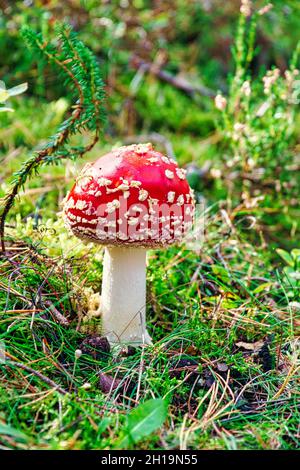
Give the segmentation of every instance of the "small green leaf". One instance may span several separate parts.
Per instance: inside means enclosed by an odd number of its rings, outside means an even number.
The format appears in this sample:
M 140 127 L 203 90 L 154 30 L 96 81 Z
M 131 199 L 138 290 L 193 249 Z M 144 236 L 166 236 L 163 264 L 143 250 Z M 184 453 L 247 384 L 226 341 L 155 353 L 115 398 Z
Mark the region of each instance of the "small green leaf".
M 98 427 L 98 435 L 100 435 L 105 432 L 107 428 L 111 421 L 111 419 L 107 417 L 106 417 L 102 419 L 101 422 Z
M 256 294 L 262 292 L 266 290 L 272 286 L 273 286 L 273 282 L 267 282 L 263 283 L 253 290 L 253 293 Z
M 118 447 L 127 447 L 131 443 L 135 443 L 147 436 L 162 426 L 167 416 L 168 406 L 166 400 L 160 399 L 152 399 L 143 403 L 129 413 L 127 420 L 126 434 L 122 440 L 118 442 Z
M 284 250 L 283 250 L 279 248 L 276 251 L 279 256 L 290 266 L 292 267 L 294 266 L 294 262 L 290 254 Z
M 212 268 L 213 273 L 219 277 L 222 281 L 226 283 L 230 281 L 230 277 L 228 271 L 223 267 L 219 265 L 213 265 Z

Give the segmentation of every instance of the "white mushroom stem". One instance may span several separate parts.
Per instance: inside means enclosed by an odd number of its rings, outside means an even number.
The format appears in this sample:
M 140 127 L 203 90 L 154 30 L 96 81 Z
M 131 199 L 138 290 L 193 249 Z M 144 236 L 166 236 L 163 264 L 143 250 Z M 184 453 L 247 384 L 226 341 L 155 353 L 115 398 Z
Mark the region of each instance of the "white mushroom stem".
M 103 268 L 103 278 L 102 285 L 101 306 L 103 333 L 108 339 L 110 343 L 118 343 L 136 345 L 147 344 L 151 344 L 151 339 L 146 329 L 146 250 L 143 248 L 113 247 L 105 248 Z

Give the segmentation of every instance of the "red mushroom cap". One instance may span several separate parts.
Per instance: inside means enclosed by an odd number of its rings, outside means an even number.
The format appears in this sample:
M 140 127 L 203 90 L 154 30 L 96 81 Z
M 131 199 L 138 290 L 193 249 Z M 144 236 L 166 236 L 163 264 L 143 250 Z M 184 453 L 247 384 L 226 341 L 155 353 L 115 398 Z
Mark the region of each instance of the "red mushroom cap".
M 192 227 L 194 212 L 194 203 L 193 194 L 185 176 L 185 170 L 179 168 L 175 161 L 154 150 L 151 144 L 141 144 L 120 147 L 100 158 L 93 164 L 88 163 L 83 169 L 66 199 L 64 206 L 64 216 L 66 224 L 77 237 L 107 245 L 159 246 L 175 243 L 183 238 Z

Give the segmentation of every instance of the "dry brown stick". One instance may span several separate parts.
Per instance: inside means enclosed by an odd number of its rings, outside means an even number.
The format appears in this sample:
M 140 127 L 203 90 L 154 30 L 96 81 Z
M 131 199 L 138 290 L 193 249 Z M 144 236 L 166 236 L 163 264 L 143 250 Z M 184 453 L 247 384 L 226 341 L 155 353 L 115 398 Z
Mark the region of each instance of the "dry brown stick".
M 10 362 L 3 364 L 9 367 L 14 366 L 15 366 L 32 374 L 39 378 L 42 381 L 51 387 L 56 389 L 59 392 L 65 396 L 68 392 L 61 387 L 53 381 L 39 372 L 24 364 L 14 361 L 10 361 Z
M 212 98 L 216 96 L 216 92 L 209 88 L 202 85 L 193 85 L 185 79 L 181 77 L 175 76 L 164 70 L 159 68 L 153 64 L 144 61 L 140 58 L 138 56 L 134 55 L 131 60 L 131 64 L 135 69 L 139 69 L 142 71 L 149 72 L 156 76 L 160 79 L 168 83 L 190 95 L 197 93 Z
M 52 316 L 56 319 L 58 323 L 64 326 L 69 326 L 69 322 L 67 318 L 56 308 L 50 300 L 46 300 L 42 303 L 48 308 L 51 313 Z

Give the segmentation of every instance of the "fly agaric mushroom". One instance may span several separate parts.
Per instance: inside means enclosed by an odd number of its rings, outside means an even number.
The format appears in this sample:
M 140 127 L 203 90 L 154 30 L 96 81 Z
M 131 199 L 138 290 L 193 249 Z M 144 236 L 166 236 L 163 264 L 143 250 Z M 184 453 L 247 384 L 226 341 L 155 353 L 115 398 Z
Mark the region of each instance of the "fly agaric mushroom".
M 121 147 L 100 158 L 94 164 L 88 163 L 83 169 L 66 199 L 63 211 L 66 225 L 78 238 L 105 245 L 101 301 L 102 326 L 103 332 L 111 343 L 124 343 L 136 345 L 151 344 L 151 339 L 146 329 L 145 313 L 146 299 L 146 250 L 153 248 L 163 248 L 182 240 L 193 224 L 194 206 L 193 195 L 185 176 L 185 170 L 179 168 L 176 162 L 154 150 L 151 144 L 141 144 Z

